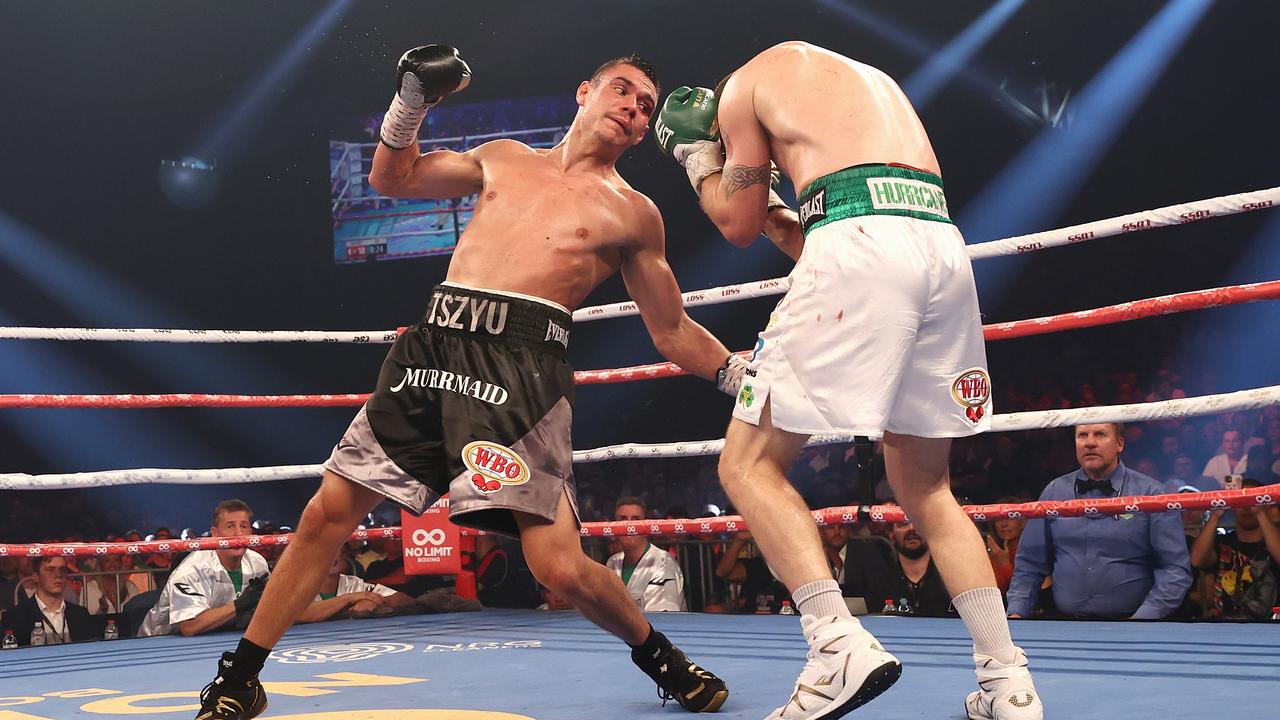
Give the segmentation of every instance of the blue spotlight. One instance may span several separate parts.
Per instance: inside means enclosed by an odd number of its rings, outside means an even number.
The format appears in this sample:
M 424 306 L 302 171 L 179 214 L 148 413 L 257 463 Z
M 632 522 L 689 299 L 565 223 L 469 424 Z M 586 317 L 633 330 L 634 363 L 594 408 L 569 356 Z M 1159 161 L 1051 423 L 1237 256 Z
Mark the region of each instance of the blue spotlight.
M 916 58 L 933 58 L 938 51 L 939 42 L 911 31 L 895 20 L 855 2 L 842 2 L 838 0 L 813 0 L 817 4 L 847 20 L 871 31 L 877 36 Z M 999 85 L 989 74 L 962 62 L 951 63 L 944 58 L 945 67 L 950 69 L 951 74 L 943 79 L 955 79 L 981 92 L 996 96 L 999 91 Z M 974 47 L 969 51 L 969 58 L 987 37 L 983 36 L 969 42 Z M 1002 16 L 993 22 L 994 27 L 988 33 L 993 32 L 1005 20 Z M 961 55 L 965 50 L 961 48 L 950 52 L 949 57 Z M 956 43 L 954 42 L 942 51 L 946 52 Z M 1001 0 L 1000 5 L 1008 4 L 1008 0 Z M 974 30 L 975 37 L 981 34 Z M 992 15 L 990 10 L 984 17 Z M 929 67 L 927 62 L 922 69 Z M 914 102 L 915 97 L 908 93 Z
M 1171 0 L 1095 76 L 1074 101 L 1074 121 L 1070 129 L 1046 129 L 1028 144 L 965 208 L 958 223 L 972 242 L 1039 230 L 1058 217 L 1102 158 L 1214 0 Z M 986 302 L 1000 301 L 1021 259 L 1010 258 L 993 270 L 991 262 L 979 266 L 978 281 Z
M 295 71 L 308 51 L 340 21 L 352 4 L 354 0 L 331 0 L 291 42 L 271 66 L 249 90 L 243 98 L 221 116 L 215 129 L 194 154 L 198 158 L 226 163 L 240 131 L 245 129 L 253 115 L 263 107 L 274 93 L 278 93 L 283 85 Z
M 62 308 L 68 316 L 99 327 L 194 327 L 193 321 L 102 270 L 0 211 L 0 266 L 8 265 L 42 290 L 47 304 Z M 123 352 L 140 367 L 178 391 L 197 392 L 278 392 L 289 386 L 290 378 L 248 358 L 249 352 L 243 348 L 212 345 L 162 347 L 154 344 L 118 343 L 100 352 Z M 289 422 L 290 432 L 272 432 L 254 425 L 274 426 L 260 417 L 241 414 L 219 419 L 227 431 L 241 438 L 248 447 L 263 449 L 276 448 L 280 457 L 314 455 L 314 437 L 332 434 L 331 424 L 316 416 Z M 106 381 L 96 376 L 67 374 L 85 383 L 71 392 L 102 392 Z M 36 366 L 28 364 L 0 365 L 6 369 Z M 11 370 L 8 377 L 15 382 L 23 377 Z M 48 389 L 33 389 L 37 392 L 54 392 Z
M 879 13 L 854 2 L 843 2 L 839 0 L 815 0 L 816 3 L 848 20 L 871 30 L 879 37 L 918 57 L 926 57 L 932 54 L 936 48 L 936 43 L 918 34 L 911 32 L 897 22 Z
M 142 454 L 148 463 L 177 466 L 215 462 L 216 458 L 203 443 L 195 443 L 174 428 L 152 416 L 147 419 L 129 410 L 71 410 L 32 409 L 28 410 L 4 410 L 0 415 L 7 436 L 17 438 L 37 452 L 42 459 L 61 473 L 137 466 Z M 6 392 L 63 393 L 86 392 L 85 385 L 104 385 L 107 381 L 89 366 L 47 346 L 41 347 L 29 342 L 0 341 L 0 366 L 5 369 Z M 14 325 L 13 319 L 0 311 L 0 325 Z M 0 467 L 0 472 L 22 471 L 13 467 Z
M 1280 383 L 1280 364 L 1276 360 L 1280 355 L 1280 301 L 1271 300 L 1244 305 L 1207 310 L 1196 313 L 1181 341 L 1178 364 L 1192 376 L 1198 376 L 1207 371 L 1213 374 L 1220 391 L 1230 391 Z M 1259 231 L 1250 245 L 1223 280 L 1222 284 L 1237 284 L 1280 279 L 1280 215 L 1273 210 L 1270 219 Z M 1220 348 L 1221 352 L 1209 352 L 1206 348 Z
M 944 47 L 935 53 L 901 85 L 918 110 L 927 107 L 942 87 L 965 69 L 974 55 L 1013 15 L 1024 4 L 1026 0 L 999 0 Z

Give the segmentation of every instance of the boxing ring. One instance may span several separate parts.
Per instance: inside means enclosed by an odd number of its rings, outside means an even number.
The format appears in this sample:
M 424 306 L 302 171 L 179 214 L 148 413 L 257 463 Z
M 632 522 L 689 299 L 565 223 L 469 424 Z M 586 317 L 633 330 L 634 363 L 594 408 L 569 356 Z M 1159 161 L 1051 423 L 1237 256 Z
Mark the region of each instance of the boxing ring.
M 573 612 L 487 610 L 473 613 L 331 622 L 293 628 L 277 647 L 263 674 L 271 705 L 264 717 L 297 720 L 489 720 L 672 717 L 683 712 L 673 703 L 660 707 L 651 682 L 633 667 L 623 645 Z M 1026 650 L 1050 716 L 1201 718 L 1217 713 L 1269 717 L 1280 678 L 1280 624 L 1041 621 L 1015 621 L 1014 638 Z M 0 720 L 102 717 L 190 717 L 217 653 L 234 645 L 233 633 L 192 638 L 166 637 L 0 652 Z M 789 693 L 807 649 L 794 616 L 663 614 L 653 620 L 673 641 L 728 682 L 732 694 L 720 713 L 733 718 L 761 718 Z M 870 616 L 863 622 L 904 664 L 904 676 L 891 690 L 855 716 L 887 718 L 962 718 L 964 697 L 974 683 L 968 636 L 959 620 Z M 967 249 L 974 260 L 1042 249 L 1272 207 L 1280 197 L 1280 187 L 1152 210 L 1047 232 L 973 245 Z M 1226 305 L 1280 298 L 1280 280 L 1150 298 L 1108 307 L 986 326 L 986 340 L 995 341 Z M 1133 422 L 1255 409 L 1280 404 L 1280 385 L 1222 394 L 1138 404 L 995 415 L 992 431 L 1040 429 L 1089 422 Z M 328 332 L 0 327 L 0 339 L 216 343 L 233 342 L 391 343 L 398 330 Z M 966 507 L 976 521 L 1002 517 L 1059 517 L 1126 512 L 1159 512 L 1277 504 L 1280 484 L 1267 487 L 1197 494 Z M 0 474 L 0 489 L 31 490 L 155 483 L 198 484 L 254 482 L 320 476 L 318 464 L 254 468 L 125 470 L 54 475 Z M 129 395 L 22 395 L 0 395 L 0 408 L 312 407 L 361 405 L 367 394 L 269 396 L 189 394 Z M 180 541 L 0 545 L 0 555 L 130 555 L 220 547 L 288 544 L 290 535 Z M 584 524 L 583 535 L 725 533 L 746 528 L 740 517 Z M 712 439 L 647 445 L 628 443 L 574 452 L 575 462 L 717 454 L 724 441 Z M 785 293 L 787 278 L 688 292 L 683 299 L 690 307 Z M 668 362 L 642 366 L 577 372 L 575 378 L 582 385 L 655 379 L 682 374 Z M 827 507 L 813 512 L 819 524 L 898 520 L 903 516 L 896 506 Z M 634 302 L 578 309 L 576 322 L 637 314 Z M 397 536 L 400 528 L 358 532 L 355 537 Z M 818 435 L 810 444 L 851 441 L 851 437 Z
M 268 661 L 262 677 L 271 702 L 264 718 L 287 720 L 597 720 L 604 718 L 674 718 L 687 716 L 674 702 L 662 708 L 648 679 L 634 668 L 623 645 L 572 611 L 488 610 L 476 613 L 329 622 L 291 629 Z M 1222 716 L 1266 718 L 1273 715 L 1280 657 L 1280 626 L 1271 625 L 1055 621 L 1015 621 L 1013 634 L 1031 656 L 1037 685 L 1050 716 L 1086 720 L 1121 717 L 1168 720 Z M 213 658 L 234 643 L 234 635 L 224 633 L 194 638 L 169 636 L 121 642 L 55 646 L 0 653 L 0 720 L 95 718 L 193 718 L 199 689 L 211 674 Z M 789 693 L 807 650 L 795 616 L 665 614 L 650 617 L 678 645 L 726 680 L 732 694 L 717 716 L 757 720 Z M 851 716 L 886 720 L 965 718 L 961 702 L 974 683 L 968 636 L 959 620 L 870 616 L 863 623 L 905 663 L 902 678 L 880 698 Z

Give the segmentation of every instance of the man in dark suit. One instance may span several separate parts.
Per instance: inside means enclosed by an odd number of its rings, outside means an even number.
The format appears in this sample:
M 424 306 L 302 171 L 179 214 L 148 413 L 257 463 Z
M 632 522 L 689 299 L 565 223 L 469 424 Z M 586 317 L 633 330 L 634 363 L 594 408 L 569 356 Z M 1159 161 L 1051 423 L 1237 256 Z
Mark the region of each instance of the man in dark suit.
M 34 595 L 5 612 L 2 625 L 4 631 L 12 630 L 20 646 L 30 646 L 33 632 L 38 627 L 44 636 L 44 644 L 59 644 L 100 638 L 101 633 L 97 631 L 88 611 L 83 607 L 63 600 L 68 570 L 66 559 L 59 556 L 34 558 L 32 562 L 37 581 L 36 591 Z

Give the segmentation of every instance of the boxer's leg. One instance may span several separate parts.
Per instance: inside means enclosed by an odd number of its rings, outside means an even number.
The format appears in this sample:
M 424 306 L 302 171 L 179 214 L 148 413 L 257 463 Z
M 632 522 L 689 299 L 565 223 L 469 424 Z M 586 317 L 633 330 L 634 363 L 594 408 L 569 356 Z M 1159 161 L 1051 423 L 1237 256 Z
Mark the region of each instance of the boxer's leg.
M 718 710 L 728 696 L 727 685 L 716 676 L 695 664 L 661 633 L 653 629 L 635 604 L 618 576 L 606 567 L 593 561 L 583 553 L 576 517 L 566 495 L 561 495 L 554 522 L 528 513 L 514 512 L 521 534 L 523 550 L 530 569 L 539 582 L 568 600 L 593 623 L 621 638 L 631 646 L 633 661 L 685 709 L 694 712 L 712 712 Z

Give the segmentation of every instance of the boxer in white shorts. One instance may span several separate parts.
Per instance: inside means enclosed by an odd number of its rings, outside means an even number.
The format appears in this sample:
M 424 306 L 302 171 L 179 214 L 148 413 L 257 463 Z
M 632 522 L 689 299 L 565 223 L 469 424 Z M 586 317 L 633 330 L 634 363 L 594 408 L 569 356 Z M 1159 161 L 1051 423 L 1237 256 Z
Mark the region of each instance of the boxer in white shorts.
M 963 700 L 970 719 L 1042 720 L 1044 711 L 1022 650 L 1013 644 L 1004 607 L 982 539 L 951 493 L 947 464 L 951 438 L 972 435 L 990 427 L 991 393 L 974 280 L 962 237 L 950 220 L 937 159 L 913 107 L 894 81 L 874 68 L 804 42 L 790 42 L 767 49 L 723 80 L 716 89 L 681 87 L 666 99 L 655 126 L 655 140 L 685 168 L 705 211 L 732 245 L 747 246 L 762 232 L 796 261 L 789 290 L 760 336 L 752 358 L 729 369 L 744 376 L 720 461 L 720 480 L 780 580 L 792 591 L 811 652 L 789 698 L 768 717 L 788 720 L 838 718 L 878 696 L 898 679 L 902 666 L 851 616 L 826 565 L 819 538 L 804 502 L 786 480 L 786 471 L 811 434 L 846 433 L 883 437 L 888 479 L 898 501 L 927 539 L 955 606 L 971 635 L 979 688 Z M 771 172 L 781 169 L 802 189 L 797 215 L 770 188 Z

